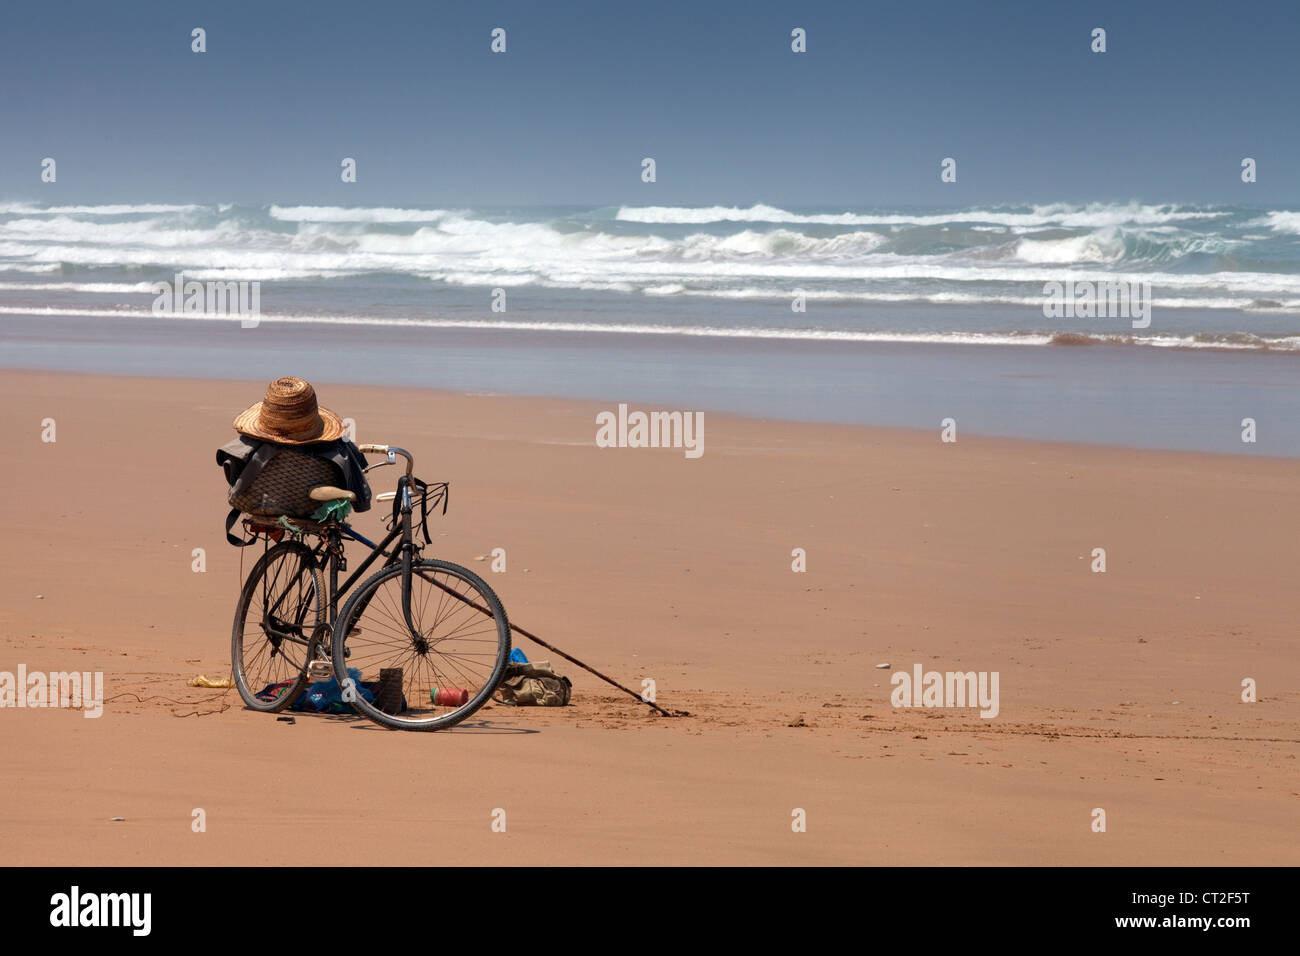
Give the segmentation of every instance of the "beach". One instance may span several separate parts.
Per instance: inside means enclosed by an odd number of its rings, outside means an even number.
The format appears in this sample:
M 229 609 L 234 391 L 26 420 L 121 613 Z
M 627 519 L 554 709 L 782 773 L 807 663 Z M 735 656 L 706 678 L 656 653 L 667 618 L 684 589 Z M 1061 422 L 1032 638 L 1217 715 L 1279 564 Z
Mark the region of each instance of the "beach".
M 629 399 L 615 391 L 594 399 L 469 394 L 312 378 L 322 404 L 356 421 L 357 441 L 397 444 L 414 452 L 418 477 L 451 483 L 450 510 L 433 523 L 431 553 L 485 574 L 515 622 L 637 690 L 653 679 L 660 705 L 690 715 L 665 719 L 563 660 L 548 658 L 575 683 L 571 708 L 486 708 L 450 733 L 394 734 L 358 718 L 297 715 L 293 724 L 243 710 L 237 692 L 187 687 L 192 676 L 228 673 L 231 612 L 254 553 L 224 543 L 225 483 L 212 455 L 231 436 L 230 419 L 261 396 L 267 378 L 146 378 L 16 369 L 0 371 L 0 422 L 12 440 L 0 555 L 0 671 L 103 671 L 106 702 L 98 719 L 68 708 L 0 708 L 0 859 L 9 864 L 863 864 L 1296 865 L 1300 665 L 1294 652 L 1295 570 L 1300 528 L 1300 462 L 1247 450 L 1221 454 L 987 437 L 964 427 L 947 443 L 939 429 L 803 422 L 706 410 L 703 455 L 692 459 L 679 448 L 597 448 L 597 415 Z M 922 671 L 996 673 L 1000 695 L 996 717 L 968 707 L 893 707 L 891 674 Z M 382 529 L 382 504 L 354 521 L 365 535 Z M 508 570 L 492 574 L 478 557 L 504 547 Z M 375 491 L 391 490 L 396 469 L 374 472 Z M 1257 701 L 1242 702 L 1243 680 L 1257 682 Z M 548 652 L 517 639 L 532 660 Z

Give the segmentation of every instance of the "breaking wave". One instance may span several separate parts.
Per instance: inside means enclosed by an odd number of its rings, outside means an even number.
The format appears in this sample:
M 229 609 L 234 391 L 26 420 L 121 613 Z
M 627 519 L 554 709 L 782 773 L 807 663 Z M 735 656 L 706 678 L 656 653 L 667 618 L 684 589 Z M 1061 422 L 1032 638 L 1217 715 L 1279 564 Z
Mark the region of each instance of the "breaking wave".
M 689 207 L 637 206 L 500 211 L 445 208 L 173 204 L 51 205 L 14 201 L 0 203 L 0 294 L 133 295 L 145 284 L 183 271 L 191 278 L 320 284 L 363 277 L 373 282 L 416 283 L 428 290 L 510 287 L 633 296 L 646 300 L 780 301 L 799 293 L 806 301 L 844 304 L 1035 307 L 1042 303 L 1044 283 L 1087 280 L 1150 283 L 1157 308 L 1292 313 L 1300 307 L 1300 211 L 1178 204 L 1113 203 L 988 206 L 964 209 L 790 210 L 770 205 Z M 50 288 L 21 280 L 50 278 Z
M 828 213 L 801 214 L 762 204 L 745 208 L 716 206 L 706 207 L 620 207 L 615 217 L 618 221 L 666 224 L 699 224 L 723 222 L 762 222 L 839 225 L 933 225 L 974 223 L 1021 227 L 1094 227 L 1127 225 L 1153 225 L 1173 222 L 1220 218 L 1230 215 L 1228 211 L 1186 208 L 1175 205 L 1146 205 L 1133 202 L 1126 204 L 1053 204 L 1028 207 L 997 207 L 936 213 L 932 212 Z

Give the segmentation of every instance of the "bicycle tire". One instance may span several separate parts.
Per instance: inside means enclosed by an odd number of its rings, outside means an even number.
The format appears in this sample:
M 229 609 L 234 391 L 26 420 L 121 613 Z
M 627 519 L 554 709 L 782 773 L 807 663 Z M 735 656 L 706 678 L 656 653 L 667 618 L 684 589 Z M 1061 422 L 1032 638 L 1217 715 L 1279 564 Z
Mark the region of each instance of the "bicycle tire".
M 312 638 L 325 619 L 325 587 L 322 571 L 309 547 L 298 541 L 283 541 L 267 549 L 250 571 L 237 603 L 232 630 L 231 657 L 235 684 L 246 706 L 254 711 L 275 713 L 287 708 L 302 692 L 308 684 L 308 666 L 312 651 Z M 279 619 L 288 631 L 302 635 L 305 639 L 299 668 L 296 660 L 287 653 L 280 653 L 280 642 L 271 637 L 265 619 L 256 622 L 261 635 L 255 639 L 247 633 L 246 618 L 255 599 L 261 596 L 265 607 L 267 593 L 259 589 L 271 568 L 282 561 L 296 559 L 298 567 L 289 569 L 294 581 L 306 571 L 309 578 L 309 595 L 304 588 L 291 600 L 292 607 Z M 250 675 L 247 654 L 252 653 L 254 661 L 264 653 L 265 645 L 271 645 L 267 673 Z M 290 680 L 294 681 L 286 692 L 269 701 L 257 696 L 267 685 Z M 284 666 L 279 668 L 269 662 L 278 656 L 284 661 Z
M 448 729 L 470 716 L 491 698 L 502 677 L 511 652 L 510 627 L 504 608 L 494 591 L 482 578 L 460 565 L 436 559 L 422 559 L 412 563 L 412 579 L 427 580 L 418 572 L 438 573 L 459 579 L 471 586 L 481 600 L 475 603 L 490 610 L 495 627 L 495 655 L 491 668 L 466 703 L 447 712 L 422 718 L 387 713 L 359 693 L 349 700 L 355 710 L 380 725 L 397 730 L 434 731 Z M 381 588 L 402 574 L 401 564 L 394 564 L 377 572 L 364 582 L 346 603 L 336 622 L 333 637 L 333 662 L 336 675 L 348 675 L 350 656 L 347 639 L 360 616 L 373 605 L 392 605 L 390 601 L 376 601 Z M 427 665 L 431 675 L 439 674 L 438 663 L 425 664 L 437 645 L 421 651 L 410 648 L 397 648 L 394 642 L 376 641 L 380 646 L 395 646 L 396 660 L 410 660 L 417 670 Z M 417 704 L 424 704 L 420 696 L 427 687 L 408 679 L 403 686 L 404 699 L 408 687 L 413 687 Z M 358 634 L 387 634 L 381 626 L 362 625 Z M 392 632 L 398 639 L 415 641 L 414 635 L 402 635 Z M 479 610 L 469 605 L 467 613 L 484 617 Z

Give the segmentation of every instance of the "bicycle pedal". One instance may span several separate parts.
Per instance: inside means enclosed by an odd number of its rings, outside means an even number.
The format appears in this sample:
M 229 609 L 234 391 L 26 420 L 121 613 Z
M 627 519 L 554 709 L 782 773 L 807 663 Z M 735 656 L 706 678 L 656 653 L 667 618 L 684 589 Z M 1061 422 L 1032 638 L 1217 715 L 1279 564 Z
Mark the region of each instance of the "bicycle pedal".
M 322 661 L 319 660 L 310 662 L 308 670 L 309 679 L 313 682 L 327 681 L 334 677 L 334 672 L 332 663 L 328 661 Z

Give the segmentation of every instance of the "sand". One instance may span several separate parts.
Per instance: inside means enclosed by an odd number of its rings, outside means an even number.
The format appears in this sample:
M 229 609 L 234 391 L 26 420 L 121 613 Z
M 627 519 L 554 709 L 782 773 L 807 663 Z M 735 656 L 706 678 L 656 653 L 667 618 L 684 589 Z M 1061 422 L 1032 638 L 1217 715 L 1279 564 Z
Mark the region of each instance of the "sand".
M 463 728 L 437 735 L 389 732 L 358 718 L 298 715 L 293 725 L 242 709 L 237 693 L 186 687 L 189 677 L 228 672 L 230 620 L 247 554 L 223 542 L 224 482 L 213 458 L 234 414 L 259 397 L 265 383 L 116 378 L 0 371 L 0 420 L 11 444 L 0 514 L 0 670 L 103 670 L 107 702 L 98 720 L 69 709 L 0 709 L 0 862 L 7 864 L 633 863 L 638 864 L 1298 864 L 1300 666 L 1294 631 L 1300 527 L 1300 461 L 1161 452 L 991 439 L 912 431 L 799 424 L 706 414 L 705 455 L 693 461 L 676 449 L 596 449 L 594 416 L 608 404 L 315 383 L 324 404 L 357 421 L 359 441 L 397 443 L 415 452 L 418 476 L 451 482 L 451 502 L 428 551 L 485 573 L 516 622 L 634 687 L 653 678 L 661 704 L 692 716 L 663 718 L 569 664 L 575 700 L 567 710 L 484 708 Z M 893 708 L 889 675 L 923 669 L 999 672 L 1000 713 L 990 720 L 967 708 Z M 499 546 L 508 554 L 504 575 L 474 559 Z M 378 509 L 355 520 L 366 534 L 381 528 Z M 1257 680 L 1258 702 L 1241 702 L 1243 678 Z M 806 549 L 807 572 L 791 572 L 793 548 Z M 1107 572 L 1093 573 L 1093 548 L 1106 548 Z M 375 473 L 376 491 L 391 488 L 395 469 Z M 56 442 L 40 441 L 44 418 L 56 420 Z M 1106 811 L 1106 832 L 1093 832 L 1094 808 Z M 192 571 L 194 548 L 205 549 L 206 571 Z M 795 810 L 805 811 L 806 833 L 792 830 Z M 492 830 L 495 811 L 505 810 L 506 832 Z

